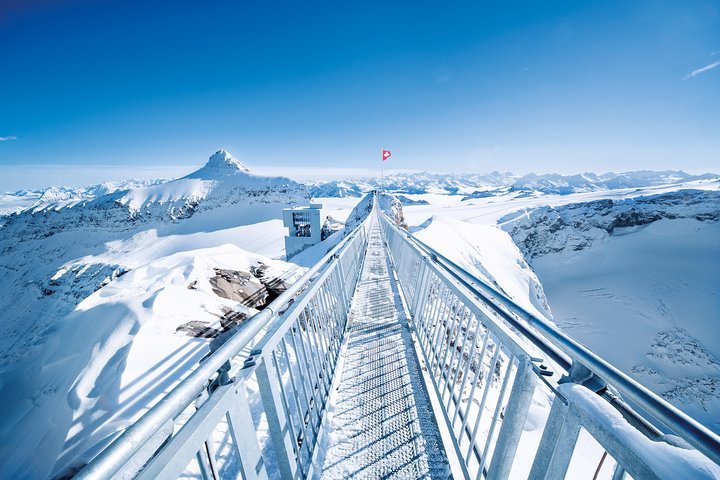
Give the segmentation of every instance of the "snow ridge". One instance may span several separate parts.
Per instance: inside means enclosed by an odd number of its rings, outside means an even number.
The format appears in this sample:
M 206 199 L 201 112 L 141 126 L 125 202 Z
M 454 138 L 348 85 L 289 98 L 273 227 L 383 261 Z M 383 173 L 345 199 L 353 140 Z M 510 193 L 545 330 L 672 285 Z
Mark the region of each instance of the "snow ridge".
M 179 324 L 195 321 L 216 322 L 238 303 L 218 297 L 207 282 L 217 268 L 250 272 L 269 266 L 279 272 L 303 269 L 246 252 L 232 244 L 243 240 L 239 230 L 252 223 L 258 232 L 271 227 L 277 230 L 282 208 L 308 201 L 305 187 L 285 178 L 255 176 L 226 152 L 213 155 L 207 165 L 189 177 L 163 183 L 136 186 L 103 194 L 99 190 L 78 198 L 72 190 L 50 189 L 41 205 L 3 217 L 0 233 L 0 312 L 0 405 L 5 413 L 0 420 L 0 478 L 42 478 L 74 472 L 134 416 L 180 379 L 171 365 L 182 360 L 186 371 L 207 352 L 207 339 L 191 339 L 175 332 Z M 145 355 L 158 355 L 149 363 Z M 121 385 L 132 385 L 126 392 Z
M 508 231 L 525 256 L 530 259 L 567 250 L 582 250 L 590 247 L 595 242 L 605 240 L 609 236 L 624 229 L 644 226 L 661 219 L 693 218 L 702 221 L 720 221 L 720 191 L 680 190 L 674 192 L 658 195 L 617 200 L 610 199 L 570 204 L 558 207 L 541 207 L 519 216 L 515 213 L 507 215 L 498 221 Z
M 467 198 L 481 198 L 511 192 L 517 192 L 526 194 L 539 193 L 561 195 L 586 192 L 665 185 L 718 178 L 720 175 L 712 173 L 694 175 L 679 171 L 636 171 L 620 173 L 609 172 L 604 174 L 586 173 L 574 175 L 548 174 L 538 174 L 532 173 L 522 176 L 515 175 L 509 172 L 494 171 L 486 174 L 469 173 L 465 174 L 450 173 L 440 174 L 426 172 L 412 173 L 398 173 L 385 176 L 384 183 L 385 190 L 397 194 L 426 194 L 430 193 L 456 195 L 463 195 Z M 316 197 L 360 197 L 367 192 L 380 189 L 380 180 L 376 177 L 363 177 L 325 182 L 310 183 L 311 196 Z
M 720 409 L 720 337 L 713 319 L 717 318 L 720 278 L 716 266 L 720 260 L 720 191 L 688 189 L 632 198 L 598 200 L 552 207 L 547 206 L 507 215 L 498 222 L 512 237 L 542 282 L 558 326 L 652 390 L 716 432 L 720 431 L 718 416 Z
M 206 179 L 221 178 L 225 176 L 235 175 L 239 173 L 250 173 L 250 170 L 241 162 L 233 157 L 230 153 L 223 149 L 214 153 L 209 159 L 205 166 L 184 178 L 202 178 Z

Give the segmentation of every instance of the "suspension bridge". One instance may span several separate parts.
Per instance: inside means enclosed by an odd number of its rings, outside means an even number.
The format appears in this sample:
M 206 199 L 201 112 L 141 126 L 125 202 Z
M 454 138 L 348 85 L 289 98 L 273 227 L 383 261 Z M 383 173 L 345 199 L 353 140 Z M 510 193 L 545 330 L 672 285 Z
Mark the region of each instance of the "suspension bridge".
M 394 224 L 375 202 L 368 217 L 307 273 L 261 312 L 247 321 L 180 384 L 129 427 L 80 472 L 75 478 L 244 478 L 400 478 L 549 479 L 566 478 L 582 435 L 588 435 L 603 451 L 595 476 L 608 455 L 615 461 L 610 479 L 720 478 L 720 438 L 556 328 L 551 322 L 525 311 L 492 285 L 486 284 Z M 531 410 L 541 397 L 550 401 L 540 426 Z

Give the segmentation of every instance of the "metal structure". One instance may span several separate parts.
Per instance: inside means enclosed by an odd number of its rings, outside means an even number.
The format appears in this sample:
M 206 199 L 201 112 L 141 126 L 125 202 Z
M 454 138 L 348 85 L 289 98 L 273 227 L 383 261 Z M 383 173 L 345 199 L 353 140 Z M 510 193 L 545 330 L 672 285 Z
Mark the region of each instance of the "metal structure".
M 421 364 L 415 352 L 412 332 L 408 327 L 407 312 L 403 307 L 401 294 L 386 252 L 378 219 L 371 224 L 367 253 L 350 311 L 351 323 L 342 357 L 342 366 L 337 376 L 330 401 L 333 413 L 326 424 L 328 435 L 318 459 L 318 477 L 329 480 L 343 480 L 350 477 L 371 478 L 447 478 L 449 473 L 448 461 L 432 406 L 431 393 L 424 384 Z
M 713 478 L 720 473 L 720 437 L 621 372 L 546 320 L 526 311 L 493 286 L 475 277 L 383 216 L 383 225 L 388 249 L 414 321 L 414 326 L 437 393 L 442 401 L 442 411 L 466 477 L 507 478 L 512 468 L 532 397 L 538 388 L 546 388 L 555 398 L 528 476 L 532 479 L 564 478 L 582 427 L 618 462 L 613 479 L 625 478 L 626 473 L 635 478 L 679 478 L 665 469 L 670 456 L 680 465 L 687 456 L 705 459 L 696 471 L 686 470 L 683 478 Z M 480 407 L 474 408 L 471 400 L 480 397 Z
M 308 206 L 301 206 L 283 209 L 283 226 L 288 228 L 288 233 L 285 238 L 286 258 L 290 258 L 309 247 L 318 243 L 322 240 L 322 221 L 321 216 L 322 204 L 312 203 Z
M 434 399 L 434 420 L 443 433 L 443 445 L 453 477 L 503 479 L 520 472 L 532 479 L 564 478 L 582 429 L 592 436 L 617 463 L 613 478 L 681 478 L 666 465 L 687 463 L 686 478 L 711 478 L 720 472 L 720 438 L 643 387 L 543 319 L 524 310 L 496 288 L 480 280 L 394 224 L 379 212 L 376 201 L 371 215 L 289 289 L 267 307 L 245 323 L 178 386 L 125 431 L 78 474 L 77 478 L 175 478 L 189 470 L 204 478 L 302 478 L 319 475 L 318 458 L 327 429 L 326 408 L 343 384 L 338 379 L 352 317 L 378 300 L 357 286 L 366 267 L 365 253 L 389 263 L 383 275 L 399 292 L 407 328 L 415 347 L 393 351 L 393 355 L 416 355 L 424 363 L 426 388 Z M 538 393 L 553 399 L 540 439 L 533 444 L 523 433 L 531 403 Z M 377 331 L 377 323 L 357 326 L 363 335 Z
M 176 478 L 189 467 L 199 469 L 203 478 L 219 478 L 224 467 L 231 466 L 234 474 L 246 479 L 268 478 L 268 469 L 257 435 L 258 418 L 251 411 L 251 404 L 260 404 L 270 432 L 274 461 L 272 466 L 284 479 L 307 476 L 340 350 L 345 334 L 349 307 L 366 250 L 369 218 L 346 237 L 316 265 L 261 312 L 250 319 L 192 373 L 75 476 L 80 479 L 133 478 Z M 231 447 L 225 462 L 218 462 L 218 444 Z M 214 442 L 212 436 L 220 428 L 226 432 L 225 442 Z

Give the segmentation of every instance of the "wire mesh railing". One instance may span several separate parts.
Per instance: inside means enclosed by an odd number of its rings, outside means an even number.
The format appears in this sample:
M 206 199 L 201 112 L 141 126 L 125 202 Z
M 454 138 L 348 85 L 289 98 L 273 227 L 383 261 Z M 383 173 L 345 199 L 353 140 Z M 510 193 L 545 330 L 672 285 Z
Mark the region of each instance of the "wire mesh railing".
M 545 321 L 525 311 L 497 289 L 482 282 L 379 214 L 376 201 L 369 217 L 301 278 L 267 307 L 242 325 L 226 342 L 83 469 L 76 478 L 304 478 L 314 476 L 325 413 L 347 327 L 349 310 L 367 248 L 370 223 L 379 217 L 387 249 L 412 321 L 412 327 L 438 406 L 436 412 L 450 439 L 444 450 L 454 455 L 453 472 L 456 477 L 503 479 L 509 477 L 539 479 L 570 478 L 578 447 L 588 435 L 604 452 L 595 473 L 596 478 L 608 454 L 612 480 L 626 478 L 720 478 L 718 437 L 638 384 Z M 545 400 L 547 409 L 540 420 L 535 409 Z M 633 409 L 620 399 L 620 394 L 633 402 Z
M 300 279 L 262 311 L 247 321 L 231 337 L 184 380 L 128 428 L 81 471 L 75 478 L 195 478 L 210 479 L 227 478 L 261 479 L 270 477 L 303 478 L 309 475 L 323 417 L 346 328 L 350 304 L 360 272 L 368 240 L 368 219 L 355 229 Z
M 608 453 L 615 462 L 609 474 L 613 478 L 688 478 L 720 478 L 718 436 L 643 387 L 561 332 L 549 322 L 528 313 L 496 288 L 481 281 L 382 216 L 382 226 L 388 250 L 410 313 L 421 353 L 425 360 L 430 378 L 442 406 L 442 412 L 458 461 L 458 474 L 466 478 L 515 478 L 565 478 L 581 437 L 586 432 L 603 452 L 595 476 L 596 478 Z M 541 404 L 543 399 L 548 400 L 547 413 L 539 422 L 537 412 L 530 413 L 531 403 Z M 620 398 L 625 397 L 638 407 L 632 408 Z

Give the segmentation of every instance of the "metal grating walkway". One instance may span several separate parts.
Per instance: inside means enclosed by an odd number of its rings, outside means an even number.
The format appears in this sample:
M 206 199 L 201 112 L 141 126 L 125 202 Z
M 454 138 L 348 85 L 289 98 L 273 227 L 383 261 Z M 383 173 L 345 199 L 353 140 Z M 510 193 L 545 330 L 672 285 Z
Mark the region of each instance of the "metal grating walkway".
M 389 274 L 390 268 L 379 227 L 376 222 L 371 228 L 367 254 L 350 313 L 351 325 L 340 381 L 334 400 L 329 406 L 328 442 L 322 469 L 322 478 L 334 479 L 347 478 L 449 478 L 449 469 L 428 395 L 420 375 L 419 366 L 395 281 Z

